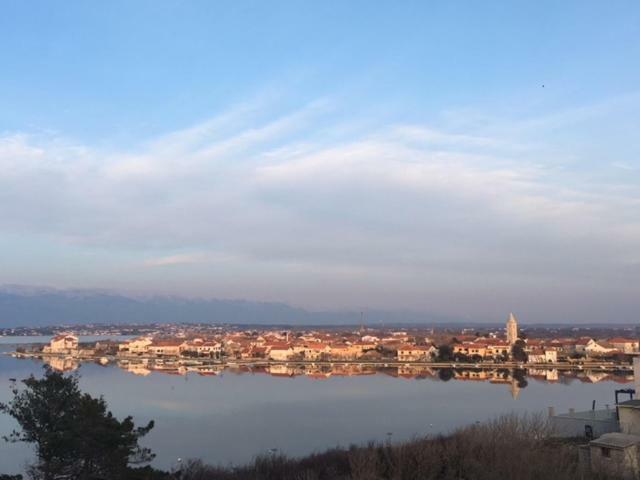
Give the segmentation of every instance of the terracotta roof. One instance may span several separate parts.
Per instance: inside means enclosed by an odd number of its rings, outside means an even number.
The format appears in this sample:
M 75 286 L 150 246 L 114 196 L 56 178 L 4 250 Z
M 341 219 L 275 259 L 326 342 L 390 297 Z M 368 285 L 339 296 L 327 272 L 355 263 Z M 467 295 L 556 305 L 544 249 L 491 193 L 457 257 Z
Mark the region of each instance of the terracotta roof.
M 467 348 L 486 348 L 486 345 L 477 343 L 469 342 L 464 342 L 466 343 L 462 343 L 460 346 Z
M 406 350 L 413 351 L 428 351 L 432 348 L 427 346 L 407 345 L 403 345 L 398 347 L 398 351 L 408 351 Z
M 57 335 L 51 340 L 55 341 L 59 341 L 70 338 L 76 340 L 77 340 L 77 337 L 75 335 L 69 334 L 64 334 L 62 335 Z
M 153 347 L 167 347 L 172 346 L 177 347 L 183 344 L 182 340 L 171 339 L 168 339 L 164 340 L 154 340 L 150 346 Z
M 533 349 L 535 350 L 530 350 L 532 351 L 528 354 L 531 355 L 545 355 L 545 351 L 541 349 Z

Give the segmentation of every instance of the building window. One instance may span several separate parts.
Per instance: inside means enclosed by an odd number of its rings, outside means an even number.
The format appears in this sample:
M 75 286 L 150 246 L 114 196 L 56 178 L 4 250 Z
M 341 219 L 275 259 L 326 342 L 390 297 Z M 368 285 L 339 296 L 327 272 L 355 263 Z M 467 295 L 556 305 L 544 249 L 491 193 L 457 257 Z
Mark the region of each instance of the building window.
M 601 447 L 601 453 L 602 457 L 609 458 L 610 456 L 611 451 L 610 448 L 605 447 Z

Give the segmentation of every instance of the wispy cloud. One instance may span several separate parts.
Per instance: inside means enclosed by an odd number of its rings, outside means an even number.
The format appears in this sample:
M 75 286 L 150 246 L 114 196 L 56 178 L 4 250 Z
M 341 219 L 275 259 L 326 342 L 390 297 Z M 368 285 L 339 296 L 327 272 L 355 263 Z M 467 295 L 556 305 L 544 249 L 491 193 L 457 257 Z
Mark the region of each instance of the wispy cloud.
M 199 263 L 206 261 L 206 256 L 202 254 L 194 253 L 190 254 L 180 254 L 153 258 L 145 260 L 144 265 L 148 267 L 162 267 L 180 265 Z
M 424 291 L 432 291 L 438 281 L 470 286 L 481 275 L 498 286 L 535 271 L 548 278 L 577 278 L 594 269 L 618 282 L 618 266 L 637 261 L 636 248 L 639 241 L 638 194 L 614 173 L 637 168 L 633 164 L 608 160 L 598 168 L 610 168 L 611 176 L 600 182 L 580 171 L 556 168 L 554 143 L 538 144 L 527 137 L 532 120 L 505 128 L 503 122 L 464 129 L 435 124 L 411 124 L 388 121 L 385 126 L 351 131 L 346 141 L 331 128 L 345 128 L 344 113 L 324 99 L 278 115 L 265 112 L 266 107 L 246 105 L 180 131 L 173 132 L 128 151 L 107 151 L 55 137 L 6 134 L 0 137 L 0 229 L 11 234 L 40 236 L 81 247 L 99 247 L 105 251 L 160 252 L 142 263 L 147 268 L 178 266 L 195 269 L 223 259 L 228 272 L 260 264 L 265 276 L 287 270 L 343 279 L 356 277 L 373 285 L 383 277 L 412 292 L 418 279 L 425 276 Z M 621 103 L 610 102 L 532 122 L 538 127 L 610 111 Z

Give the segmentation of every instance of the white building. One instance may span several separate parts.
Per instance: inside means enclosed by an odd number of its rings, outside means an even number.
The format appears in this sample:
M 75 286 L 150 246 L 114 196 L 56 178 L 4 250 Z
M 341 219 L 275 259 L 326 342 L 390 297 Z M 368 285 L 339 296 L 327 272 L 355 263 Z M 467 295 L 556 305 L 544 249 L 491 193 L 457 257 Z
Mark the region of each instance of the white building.
M 125 355 L 123 354 L 140 355 L 148 353 L 148 348 L 152 343 L 151 338 L 147 337 L 140 337 L 138 338 L 132 339 L 119 345 L 119 353 Z
M 293 349 L 287 345 L 279 345 L 273 346 L 269 349 L 269 359 L 277 361 L 285 361 L 289 359 L 294 353 Z
M 536 364 L 545 363 L 557 363 L 557 351 L 553 350 L 533 349 L 528 354 L 528 363 Z
M 608 341 L 613 347 L 621 352 L 626 353 L 637 353 L 640 349 L 640 342 L 635 339 L 617 338 L 613 338 Z
M 198 338 L 185 342 L 182 346 L 182 352 L 189 352 L 194 353 L 200 356 L 206 356 L 214 358 L 220 358 L 222 353 L 222 344 L 219 342 Z
M 612 352 L 616 350 L 615 348 L 610 348 L 602 345 L 596 341 L 592 339 L 584 346 L 584 352 L 588 354 L 604 354 Z
M 62 334 L 58 335 L 51 339 L 49 346 L 44 347 L 43 351 L 46 353 L 69 354 L 77 352 L 78 348 L 78 337 L 72 334 Z

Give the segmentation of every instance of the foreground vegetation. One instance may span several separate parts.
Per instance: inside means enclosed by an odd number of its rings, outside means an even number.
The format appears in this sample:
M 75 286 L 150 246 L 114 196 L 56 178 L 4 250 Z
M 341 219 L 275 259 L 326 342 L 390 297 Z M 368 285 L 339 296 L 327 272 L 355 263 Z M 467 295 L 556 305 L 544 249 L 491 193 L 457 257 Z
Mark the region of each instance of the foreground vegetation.
M 593 474 L 580 468 L 577 445 L 569 441 L 554 438 L 542 417 L 507 415 L 487 423 L 462 428 L 449 435 L 415 439 L 401 444 L 377 443 L 345 449 L 336 449 L 295 459 L 279 455 L 260 456 L 246 466 L 234 467 L 208 466 L 197 460 L 188 461 L 170 473 L 136 465 L 152 460 L 154 454 L 139 446 L 138 441 L 154 426 L 136 427 L 130 417 L 119 421 L 109 412 L 103 399 L 96 399 L 79 391 L 77 378 L 47 370 L 42 379 L 31 377 L 23 381 L 24 388 L 14 388 L 12 401 L 0 405 L 0 411 L 13 416 L 22 428 L 5 439 L 30 443 L 35 446 L 36 459 L 28 472 L 28 477 L 35 480 L 329 480 L 449 480 L 479 480 L 508 479 L 531 480 L 566 479 L 601 480 L 617 478 Z M 0 475 L 0 480 L 18 480 L 21 476 Z
M 149 468 L 135 468 L 131 465 L 147 463 L 154 458 L 151 451 L 138 445 L 139 440 L 153 428 L 153 421 L 143 427 L 136 427 L 131 417 L 120 420 L 116 419 L 108 409 L 104 399 L 93 397 L 80 391 L 77 376 L 67 376 L 46 368 L 44 377 L 39 379 L 32 376 L 22 381 L 23 389 L 14 384 L 12 389 L 13 399 L 6 404 L 0 403 L 0 412 L 12 416 L 21 428 L 2 438 L 10 442 L 23 442 L 31 444 L 35 447 L 36 460 L 28 468 L 28 476 L 35 480 L 94 480 L 103 479 L 108 480 L 148 478 Z
M 207 466 L 198 461 L 189 462 L 183 469 L 179 478 L 186 480 L 396 480 L 482 480 L 508 479 L 529 480 L 576 480 L 600 480 L 617 478 L 580 471 L 577 444 L 569 441 L 556 439 L 551 436 L 545 422 L 539 417 L 521 417 L 509 415 L 481 425 L 476 425 L 460 429 L 449 435 L 430 438 L 422 438 L 396 445 L 373 443 L 366 446 L 332 450 L 298 459 L 292 459 L 282 456 L 264 456 L 256 458 L 251 465 L 235 468 L 223 468 Z

